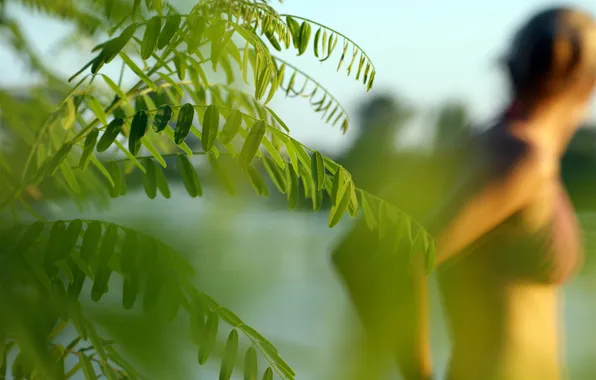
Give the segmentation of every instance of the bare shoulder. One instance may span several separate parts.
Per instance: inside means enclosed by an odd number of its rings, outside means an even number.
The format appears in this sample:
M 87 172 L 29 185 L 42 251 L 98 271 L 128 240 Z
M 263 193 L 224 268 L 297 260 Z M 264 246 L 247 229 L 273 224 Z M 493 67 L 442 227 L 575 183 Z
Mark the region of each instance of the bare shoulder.
M 527 143 L 525 151 L 517 163 L 517 169 L 521 174 L 540 181 L 548 181 L 553 179 L 558 175 L 559 169 L 559 164 L 555 157 L 551 154 L 537 146 L 535 144 Z
M 492 162 L 495 176 L 499 179 L 514 178 L 522 180 L 525 182 L 533 180 L 539 180 L 551 179 L 558 174 L 558 164 L 557 160 L 553 159 L 553 155 L 543 149 L 533 142 L 511 134 L 502 129 L 487 133 L 484 140 L 490 152 L 489 156 Z

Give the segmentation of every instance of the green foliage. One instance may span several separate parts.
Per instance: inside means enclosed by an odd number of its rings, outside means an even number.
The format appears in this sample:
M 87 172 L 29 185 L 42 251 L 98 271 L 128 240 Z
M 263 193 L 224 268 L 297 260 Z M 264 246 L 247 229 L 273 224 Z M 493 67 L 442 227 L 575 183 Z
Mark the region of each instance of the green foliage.
M 23 350 L 33 344 L 36 339 L 44 342 L 46 333 L 57 336 L 69 323 L 73 324 L 79 335 L 66 351 L 62 350 L 60 360 L 69 355 L 79 355 L 80 367 L 89 379 L 94 377 L 95 369 L 89 367 L 88 360 L 100 364 L 102 372 L 122 372 L 132 379 L 142 377 L 107 343 L 98 336 L 93 323 L 83 315 L 78 301 L 82 296 L 83 287 L 86 281 L 92 282 L 90 299 L 97 303 L 108 291 L 110 277 L 117 276 L 122 277 L 122 306 L 129 310 L 139 301 L 145 313 L 157 310 L 168 320 L 176 319 L 180 309 L 187 313 L 191 322 L 189 332 L 198 348 L 199 361 L 203 365 L 213 352 L 217 332 L 225 328 L 231 329 L 222 368 L 227 377 L 233 366 L 238 345 L 239 333 L 265 358 L 274 370 L 289 379 L 295 375 L 268 340 L 248 326 L 235 314 L 192 286 L 193 269 L 168 246 L 152 237 L 119 225 L 97 221 L 75 220 L 48 223 L 38 222 L 27 225 L 14 225 L 10 229 L 0 231 L 2 250 L 1 258 L 4 266 L 10 268 L 10 276 L 3 278 L 2 297 L 3 304 L 13 306 L 17 315 L 8 314 L 11 318 L 5 321 L 7 343 L 6 350 L 19 348 L 24 362 L 22 370 L 28 373 L 34 370 L 52 373 L 57 363 L 51 352 L 53 345 L 30 352 Z M 18 282 L 21 287 L 29 288 L 35 297 L 42 297 L 52 308 L 53 314 L 38 316 L 51 329 L 36 336 L 28 336 L 28 331 L 37 332 L 35 320 L 25 317 L 25 309 L 36 303 L 22 300 L 19 290 L 5 286 Z
M 328 61 L 342 39 L 338 70 L 348 61 L 347 73 L 362 81 L 368 91 L 374 83 L 375 69 L 367 55 L 352 40 L 318 23 L 295 16 L 280 15 L 266 2 L 241 1 L 199 1 L 188 14 L 181 14 L 162 0 L 85 2 L 33 0 L 20 3 L 80 24 L 90 15 L 110 38 L 93 48 L 95 56 L 68 81 L 77 83 L 60 93 L 61 101 L 37 123 L 27 124 L 7 112 L 8 127 L 23 154 L 22 165 L 11 165 L 15 156 L 0 152 L 0 170 L 5 186 L 0 193 L 0 211 L 15 209 L 17 205 L 40 220 L 32 223 L 5 222 L 0 231 L 0 268 L 11 268 L 2 272 L 0 294 L 5 322 L 0 324 L 3 352 L 19 351 L 11 373 L 27 379 L 32 372 L 61 378 L 81 371 L 86 378 L 145 378 L 115 348 L 114 343 L 101 337 L 91 319 L 86 316 L 84 301 L 100 302 L 118 277 L 121 281 L 121 306 L 126 310 L 137 307 L 173 321 L 182 311 L 190 317 L 190 336 L 197 347 L 197 362 L 202 365 L 213 357 L 219 331 L 225 330 L 227 337 L 220 367 L 219 379 L 229 379 L 242 360 L 245 379 L 295 378 L 295 373 L 267 339 L 192 285 L 193 270 L 175 251 L 159 240 L 123 226 L 96 220 L 46 221 L 34 212 L 25 195 L 34 187 L 53 187 L 81 206 L 127 195 L 127 178 L 140 174 L 147 198 L 171 198 L 171 181 L 181 181 L 191 198 L 203 196 L 204 173 L 197 171 L 196 160 L 205 160 L 231 193 L 236 193 L 228 172 L 237 169 L 259 195 L 268 196 L 273 188 L 286 195 L 289 209 L 296 208 L 301 187 L 316 212 L 321 208 L 324 192 L 333 200 L 327 224 L 332 228 L 346 216 L 364 215 L 370 229 L 377 229 L 380 235 L 407 236 L 410 248 L 420 247 L 432 262 L 433 248 L 429 236 L 416 222 L 383 200 L 358 188 L 345 168 L 292 138 L 289 126 L 267 105 L 277 93 L 305 97 L 329 124 L 341 123 L 344 133 L 350 123 L 344 108 L 321 84 L 297 68 L 271 54 L 271 50 L 295 50 L 297 55 L 307 54 L 310 45 L 317 60 Z M 102 72 L 104 65 L 114 62 L 139 79 L 130 89 Z M 66 348 L 54 341 L 66 325 L 73 325 L 78 334 Z M 236 72 L 254 89 L 250 94 L 232 86 L 237 83 Z M 66 370 L 64 358 L 75 356 L 78 364 Z M 225 84 L 212 80 L 213 72 L 225 74 Z M 41 315 L 29 312 L 34 308 L 52 311 Z M 170 157 L 176 161 L 174 172 L 168 166 Z M 22 287 L 30 290 L 26 298 L 21 297 Z M 87 282 L 91 287 L 88 295 L 83 291 Z M 266 367 L 260 366 L 258 356 L 263 359 Z M 92 12 L 102 4 L 103 12 Z M 15 100 L 7 96 L 2 103 Z

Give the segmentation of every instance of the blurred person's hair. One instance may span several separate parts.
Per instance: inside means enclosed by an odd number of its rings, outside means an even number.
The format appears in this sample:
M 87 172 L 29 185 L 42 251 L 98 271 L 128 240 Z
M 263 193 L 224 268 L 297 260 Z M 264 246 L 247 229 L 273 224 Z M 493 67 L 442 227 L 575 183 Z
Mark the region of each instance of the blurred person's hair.
M 535 15 L 522 26 L 514 36 L 512 43 L 504 61 L 514 96 L 545 96 L 553 95 L 587 81 L 593 81 L 596 77 L 596 23 L 590 15 L 578 9 L 569 7 L 556 7 L 547 9 Z

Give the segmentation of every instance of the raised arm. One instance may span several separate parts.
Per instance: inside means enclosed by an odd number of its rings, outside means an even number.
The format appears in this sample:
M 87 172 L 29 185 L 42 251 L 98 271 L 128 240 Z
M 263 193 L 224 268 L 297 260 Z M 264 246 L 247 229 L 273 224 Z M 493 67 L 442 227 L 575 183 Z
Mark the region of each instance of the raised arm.
M 368 334 L 373 351 L 389 353 L 396 359 L 405 380 L 431 380 L 432 367 L 430 358 L 427 277 L 422 273 L 421 266 L 415 266 L 413 271 L 402 259 L 408 255 L 397 252 L 384 252 L 376 231 L 370 231 L 361 220 L 333 251 L 333 262 L 347 288 L 350 297 Z M 435 233 L 438 265 L 451 258 L 527 204 L 547 178 L 555 174 L 556 165 L 551 165 L 536 153 L 525 148 L 501 174 L 484 176 L 490 169 L 478 158 L 468 169 L 459 185 L 454 184 L 452 195 L 444 198 L 443 206 L 438 208 L 427 226 L 431 232 Z M 408 200 L 388 189 L 388 198 L 397 205 Z
M 444 211 L 452 208 L 448 204 L 452 201 L 448 198 L 446 204 L 438 211 L 437 219 L 443 221 L 443 227 L 438 229 L 435 239 L 437 257 L 436 264 L 439 265 L 453 257 L 476 241 L 482 236 L 530 203 L 541 187 L 551 178 L 556 175 L 556 163 L 544 159 L 538 152 L 528 151 L 500 176 L 489 180 L 476 191 L 472 192 L 469 196 L 455 212 Z
M 547 161 L 537 152 L 525 147 L 522 153 L 510 160 L 504 159 L 501 164 L 507 161 L 512 164 L 499 165 L 483 165 L 482 159 L 477 161 L 478 167 L 472 164 L 467 172 L 463 171 L 463 176 L 460 183 L 454 185 L 452 194 L 446 197 L 442 207 L 435 212 L 435 220 L 430 224 L 431 230 L 436 227 L 436 249 L 438 265 L 453 257 L 513 214 L 521 210 L 530 202 L 547 180 L 556 174 L 556 163 Z M 400 326 L 396 327 L 394 353 L 405 380 L 431 379 L 432 370 L 430 359 L 427 277 L 422 273 L 423 263 L 419 263 L 407 275 L 399 274 L 397 291 L 399 308 L 394 311 L 399 317 Z M 496 167 L 503 169 L 491 172 Z

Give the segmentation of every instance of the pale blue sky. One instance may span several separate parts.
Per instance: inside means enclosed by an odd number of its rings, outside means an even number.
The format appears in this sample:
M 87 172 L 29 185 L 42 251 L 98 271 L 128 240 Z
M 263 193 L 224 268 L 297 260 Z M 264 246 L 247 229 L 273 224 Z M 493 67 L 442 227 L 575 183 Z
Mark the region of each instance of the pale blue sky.
M 503 100 L 503 87 L 496 61 L 516 26 L 537 9 L 547 6 L 561 4 L 548 1 L 528 0 L 473 1 L 469 0 L 420 0 L 414 1 L 384 0 L 286 0 L 278 8 L 280 12 L 294 14 L 318 21 L 347 35 L 355 41 L 369 54 L 377 69 L 375 91 L 388 90 L 400 95 L 418 109 L 427 113 L 432 107 L 450 98 L 461 99 L 469 105 L 477 118 L 487 117 Z M 297 99 L 286 100 L 281 98 L 272 104 L 293 128 L 293 134 L 311 144 L 317 144 L 321 138 L 332 149 L 340 148 L 349 143 L 350 138 L 322 123 L 305 102 Z M 326 86 L 352 113 L 358 102 L 366 97 L 363 86 L 353 79 L 335 71 L 337 59 L 319 64 L 310 53 L 296 58 L 292 53 L 283 55 Z M 35 45 L 47 59 L 54 59 L 61 72 L 67 74 L 76 71 L 90 56 L 51 56 L 51 44 L 71 30 L 58 22 L 51 22 L 41 17 L 27 15 L 12 8 L 13 13 L 18 14 L 28 37 L 36 37 Z M 0 85 L 17 85 L 27 81 L 27 75 L 1 47 L 2 67 L 0 71 Z M 580 6 L 596 14 L 596 1 L 585 0 L 567 3 Z M 412 138 L 423 136 L 426 115 L 413 129 Z

